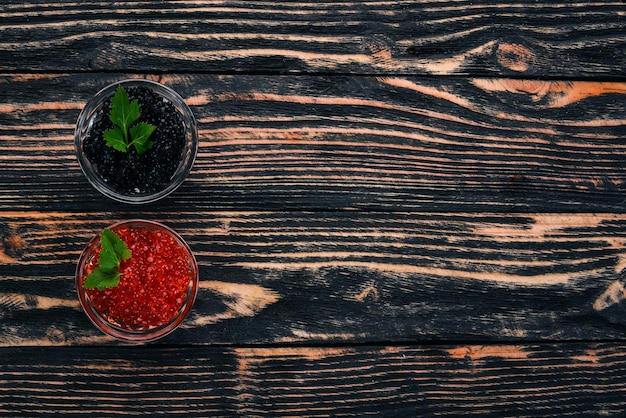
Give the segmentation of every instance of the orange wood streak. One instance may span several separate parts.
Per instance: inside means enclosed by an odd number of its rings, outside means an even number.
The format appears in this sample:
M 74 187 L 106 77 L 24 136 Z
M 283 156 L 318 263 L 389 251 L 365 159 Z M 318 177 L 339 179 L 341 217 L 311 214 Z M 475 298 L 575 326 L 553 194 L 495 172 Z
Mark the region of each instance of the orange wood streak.
M 191 320 L 187 321 L 187 325 L 201 326 L 239 317 L 253 316 L 270 305 L 278 301 L 280 297 L 276 292 L 261 286 L 249 284 L 229 283 L 213 280 L 201 280 L 199 284 L 200 289 L 208 289 L 218 294 L 227 308 L 225 311 L 209 315 L 202 315 L 196 314 L 192 316 Z
M 327 67 L 334 67 L 340 64 L 346 65 L 352 63 L 369 64 L 374 61 L 372 56 L 357 53 L 333 54 L 319 52 L 308 52 L 290 49 L 255 48 L 205 51 L 176 51 L 164 49 L 150 48 L 146 53 L 156 56 L 183 60 L 202 61 L 217 61 L 225 59 L 274 56 L 279 57 L 287 57 L 301 60 L 307 62 L 309 66 L 322 68 Z M 119 47 L 123 48 L 124 44 L 119 44 Z
M 486 91 L 495 92 L 506 92 L 523 95 L 528 95 L 533 102 L 537 103 L 537 108 L 558 108 L 567 106 L 590 97 L 595 97 L 608 94 L 615 94 L 622 95 L 626 94 L 626 83 L 622 82 L 609 82 L 575 81 L 565 82 L 557 81 L 524 80 L 508 79 L 475 79 L 471 82 L 476 86 Z M 625 99 L 621 97 L 622 104 Z
M 41 103 L 27 104 L 0 104 L 0 113 L 10 113 L 18 111 L 23 112 L 29 112 L 45 110 L 62 110 L 81 109 L 84 107 L 84 103 L 56 102 L 39 102 Z
M 5 264 L 12 264 L 17 262 L 17 259 L 14 258 L 6 254 L 1 246 L 0 247 L 0 265 Z
M 593 269 L 568 273 L 544 273 L 532 275 L 525 275 L 501 272 L 479 271 L 468 271 L 457 269 L 448 269 L 429 266 L 423 266 L 411 264 L 405 264 L 378 262 L 327 260 L 328 261 L 274 262 L 236 262 L 229 265 L 255 270 L 310 270 L 314 271 L 326 268 L 349 268 L 357 270 L 372 270 L 384 274 L 420 275 L 433 278 L 453 278 L 465 280 L 473 280 L 524 286 L 546 286 L 564 284 L 568 282 L 602 273 L 603 269 Z
M 525 347 L 519 346 L 497 345 L 499 346 L 477 346 L 457 347 L 448 350 L 448 354 L 453 358 L 458 359 L 463 359 L 476 360 L 488 358 L 515 359 L 527 359 L 529 354 L 525 349 Z
M 37 295 L 30 295 L 11 293 L 0 293 L 0 305 L 10 306 L 14 309 L 27 310 L 32 309 L 43 310 L 47 310 L 60 307 L 68 307 L 77 309 L 80 307 L 78 300 L 72 299 L 66 299 L 54 298 Z
M 329 357 L 346 356 L 354 353 L 355 350 L 348 348 L 344 348 L 322 347 L 318 348 L 300 347 L 289 347 L 257 348 L 253 347 L 251 348 L 236 348 L 235 351 L 238 357 L 246 359 L 247 364 L 254 363 L 261 363 L 278 358 L 284 359 L 289 358 L 303 359 L 317 361 L 328 359 Z
M 48 74 L 10 74 L 6 76 L 9 78 L 7 81 L 0 80 L 0 83 L 7 82 L 15 83 L 16 82 L 28 82 L 34 80 L 45 80 L 62 78 L 70 76 L 70 73 L 64 73 L 52 74 L 46 73 Z M 0 74 L 0 77 L 5 75 L 4 74 Z

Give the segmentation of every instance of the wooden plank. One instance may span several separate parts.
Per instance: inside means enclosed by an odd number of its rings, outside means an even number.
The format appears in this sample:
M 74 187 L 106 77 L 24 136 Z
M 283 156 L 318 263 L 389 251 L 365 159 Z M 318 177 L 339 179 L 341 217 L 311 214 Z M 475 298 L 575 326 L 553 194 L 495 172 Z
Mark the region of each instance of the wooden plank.
M 77 259 L 87 241 L 111 223 L 123 218 L 140 217 L 164 222 L 180 232 L 195 253 L 200 267 L 200 291 L 194 309 L 183 328 L 165 340 L 170 343 L 271 344 L 296 343 L 355 343 L 389 341 L 420 342 L 437 341 L 624 340 L 626 295 L 623 274 L 626 263 L 626 214 L 536 214 L 292 212 L 226 212 L 202 213 L 175 209 L 169 212 L 68 213 L 0 212 L 0 346 L 104 344 L 113 342 L 94 328 L 80 309 L 74 290 L 73 276 Z
M 331 2 L 221 1 L 187 1 L 153 3 L 141 1 L 37 2 L 4 1 L 0 7 L 0 71 L 90 71 L 191 72 L 313 73 L 470 75 L 475 76 L 501 75 L 535 77 L 593 77 L 623 78 L 626 73 L 626 37 L 625 6 L 622 0 L 574 2 L 551 1 L 516 2 L 469 1 L 335 1 Z
M 594 344 L 581 343 L 545 345 L 536 344 L 506 345 L 279 347 L 221 348 L 217 347 L 135 348 L 5 348 L 0 351 L 0 414 L 12 416 L 23 415 L 31 416 L 82 413 L 87 410 L 96 415 L 135 414 L 202 416 L 362 416 L 372 415 L 399 416 L 442 416 L 476 415 L 493 417 L 512 416 L 619 416 L 626 413 L 625 345 L 614 343 Z
M 182 75 L 152 76 L 180 92 L 199 120 L 200 148 L 196 164 L 187 182 L 165 204 L 211 210 L 337 210 L 453 211 L 586 212 L 623 212 L 626 189 L 626 118 L 626 82 L 541 81 L 506 79 L 332 76 L 312 77 Z M 51 210 L 55 211 L 118 210 L 118 205 L 108 201 L 89 186 L 74 157 L 73 129 L 84 102 L 106 84 L 124 78 L 126 74 L 48 75 L 4 75 L 0 81 L 0 210 Z

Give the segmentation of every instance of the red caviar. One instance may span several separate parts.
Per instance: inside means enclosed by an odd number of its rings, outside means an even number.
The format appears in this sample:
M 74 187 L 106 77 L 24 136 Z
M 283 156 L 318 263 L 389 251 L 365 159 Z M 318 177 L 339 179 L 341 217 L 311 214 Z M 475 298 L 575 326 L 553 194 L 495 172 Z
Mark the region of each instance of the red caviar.
M 139 331 L 148 330 L 168 324 L 179 315 L 187 299 L 193 272 L 187 250 L 178 243 L 174 237 L 164 231 L 147 227 L 135 227 L 124 226 L 113 229 L 132 252 L 131 259 L 121 261 L 120 270 L 121 274 L 119 285 L 102 290 L 84 289 L 95 310 L 107 321 L 113 325 L 126 330 Z M 102 246 L 97 246 L 89 262 L 85 265 L 84 274 L 80 279 L 81 287 L 87 275 L 98 266 L 98 257 Z

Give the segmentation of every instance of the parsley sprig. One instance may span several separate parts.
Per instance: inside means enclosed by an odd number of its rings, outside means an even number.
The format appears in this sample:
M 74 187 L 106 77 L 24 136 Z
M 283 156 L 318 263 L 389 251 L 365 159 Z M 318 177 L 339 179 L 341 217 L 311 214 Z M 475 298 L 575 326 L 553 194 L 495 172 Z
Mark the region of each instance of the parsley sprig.
M 107 288 L 117 286 L 121 275 L 120 268 L 121 261 L 129 259 L 132 254 L 125 244 L 116 233 L 106 228 L 101 235 L 101 249 L 98 261 L 99 266 L 92 271 L 86 278 L 83 286 L 87 289 L 97 288 L 99 290 L 103 290 Z
M 118 127 L 109 129 L 104 132 L 104 137 L 107 145 L 121 152 L 128 152 L 133 145 L 139 155 L 143 154 L 153 146 L 153 142 L 148 139 L 157 127 L 149 123 L 141 122 L 137 123 L 131 126 L 140 117 L 140 107 L 137 99 L 130 101 L 127 93 L 123 86 L 119 85 L 112 99 L 110 115 L 111 122 Z

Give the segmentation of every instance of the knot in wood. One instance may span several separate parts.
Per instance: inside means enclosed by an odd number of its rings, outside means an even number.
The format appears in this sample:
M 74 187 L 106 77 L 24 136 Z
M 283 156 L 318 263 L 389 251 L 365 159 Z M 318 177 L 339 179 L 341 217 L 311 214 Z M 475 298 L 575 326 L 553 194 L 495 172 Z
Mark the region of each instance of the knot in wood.
M 22 237 L 14 232 L 7 231 L 4 237 L 0 238 L 0 262 L 9 263 L 15 262 L 18 257 L 23 254 L 26 247 L 26 243 Z
M 522 45 L 514 43 L 501 43 L 496 50 L 496 57 L 499 64 L 503 67 L 512 71 L 519 72 L 526 72 L 535 60 L 535 54 L 528 48 Z

